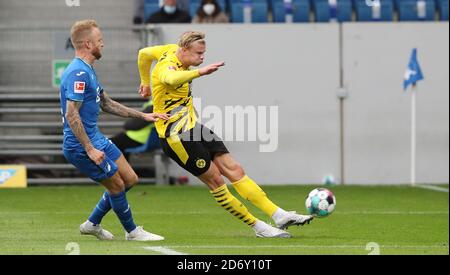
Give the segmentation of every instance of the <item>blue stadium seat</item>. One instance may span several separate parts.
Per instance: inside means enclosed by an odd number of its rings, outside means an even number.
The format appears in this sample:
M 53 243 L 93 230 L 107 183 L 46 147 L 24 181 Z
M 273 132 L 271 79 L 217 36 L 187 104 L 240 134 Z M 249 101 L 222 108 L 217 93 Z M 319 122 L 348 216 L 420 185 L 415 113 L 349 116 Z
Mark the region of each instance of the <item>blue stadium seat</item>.
M 439 13 L 439 19 L 442 21 L 448 21 L 449 19 L 449 0 L 436 0 L 436 6 Z
M 309 22 L 310 3 L 309 0 L 292 0 L 293 16 L 293 22 Z M 270 0 L 271 5 L 273 14 L 273 21 L 277 23 L 286 22 L 286 8 L 283 0 Z
M 154 13 L 160 10 L 159 2 L 154 0 L 146 0 L 146 1 L 144 4 L 144 22 Z
M 252 23 L 267 23 L 268 21 L 268 2 L 259 0 L 253 0 L 252 5 Z M 244 21 L 243 3 L 239 1 L 233 0 L 231 3 L 231 22 L 236 23 L 243 23 Z
M 398 2 L 398 9 L 399 21 L 433 21 L 435 18 L 435 4 L 433 0 L 418 0 L 420 1 L 414 0 L 396 0 L 400 2 Z M 418 7 L 418 2 L 425 2 L 425 12 L 424 17 L 419 16 Z
M 311 0 L 312 2 L 316 22 L 328 22 L 334 18 L 339 22 L 352 21 L 352 4 L 351 0 L 337 0 L 337 5 L 336 9 L 331 8 L 329 4 L 328 0 Z
M 354 0 L 355 9 L 356 13 L 356 21 L 362 21 L 366 22 L 371 21 L 393 21 L 394 5 L 393 0 L 380 0 L 380 12 L 379 17 L 374 17 L 373 8 L 366 4 L 366 0 Z

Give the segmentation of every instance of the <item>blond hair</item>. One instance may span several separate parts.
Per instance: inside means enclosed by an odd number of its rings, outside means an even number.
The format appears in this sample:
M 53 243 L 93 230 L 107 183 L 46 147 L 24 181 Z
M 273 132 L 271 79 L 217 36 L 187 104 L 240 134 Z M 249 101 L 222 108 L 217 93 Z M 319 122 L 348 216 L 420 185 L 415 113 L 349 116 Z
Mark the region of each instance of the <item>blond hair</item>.
M 90 35 L 92 31 L 93 28 L 98 28 L 98 23 L 94 20 L 88 19 L 90 20 L 84 20 L 75 22 L 71 29 L 71 39 L 72 43 L 76 50 L 82 48 L 84 40 L 85 40 L 86 36 Z
M 182 34 L 178 43 L 178 46 L 181 48 L 189 49 L 191 47 L 193 43 L 198 42 L 205 44 L 205 34 L 201 32 L 191 31 L 189 31 Z

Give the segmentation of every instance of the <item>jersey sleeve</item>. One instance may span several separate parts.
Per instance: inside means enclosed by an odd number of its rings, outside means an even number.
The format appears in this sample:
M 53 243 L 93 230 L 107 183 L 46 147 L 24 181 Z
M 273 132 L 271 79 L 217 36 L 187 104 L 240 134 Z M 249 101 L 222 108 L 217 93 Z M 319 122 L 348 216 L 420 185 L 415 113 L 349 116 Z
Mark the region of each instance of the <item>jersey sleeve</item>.
M 71 73 L 66 81 L 66 98 L 72 101 L 82 101 L 84 100 L 85 92 L 87 91 L 89 84 L 89 76 L 88 72 L 82 70 L 78 70 Z
M 178 71 L 176 70 L 177 66 L 175 63 L 169 61 L 159 64 L 159 66 L 161 66 L 160 72 L 158 76 L 160 81 L 164 84 L 172 86 L 178 86 L 185 83 L 189 82 L 194 79 L 200 77 L 199 70 Z
M 138 67 L 140 75 L 141 80 L 141 84 L 146 86 L 150 85 L 150 69 L 153 62 L 157 61 L 161 58 L 164 53 L 170 50 L 176 50 L 178 46 L 175 44 L 169 44 L 167 45 L 163 45 L 144 48 L 139 51 L 138 58 Z

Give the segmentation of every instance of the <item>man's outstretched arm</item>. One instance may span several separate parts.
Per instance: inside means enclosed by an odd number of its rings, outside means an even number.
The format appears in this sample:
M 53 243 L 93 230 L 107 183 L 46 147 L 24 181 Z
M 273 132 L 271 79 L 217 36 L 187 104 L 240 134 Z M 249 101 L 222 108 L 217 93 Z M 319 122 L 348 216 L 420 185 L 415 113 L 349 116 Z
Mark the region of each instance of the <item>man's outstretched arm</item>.
M 104 92 L 100 95 L 101 99 L 100 106 L 103 111 L 112 114 L 122 117 L 127 118 L 139 118 L 148 121 L 152 122 L 161 119 L 167 120 L 169 118 L 166 114 L 144 113 L 125 106 L 113 100 L 108 96 L 106 92 Z
M 221 67 L 226 64 L 223 62 L 211 64 L 206 66 L 195 70 L 183 71 L 176 71 L 173 65 L 167 66 L 162 72 L 159 77 L 161 82 L 165 84 L 173 86 L 177 86 L 191 81 L 192 80 L 201 76 L 208 75 L 216 71 Z

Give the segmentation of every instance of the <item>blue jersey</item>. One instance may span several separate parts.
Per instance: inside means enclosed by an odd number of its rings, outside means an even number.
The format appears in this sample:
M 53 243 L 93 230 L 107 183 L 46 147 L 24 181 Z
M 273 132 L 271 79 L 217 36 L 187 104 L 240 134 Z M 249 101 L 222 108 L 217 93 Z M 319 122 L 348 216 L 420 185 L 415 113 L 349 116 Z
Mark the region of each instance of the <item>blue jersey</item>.
M 97 125 L 100 108 L 100 96 L 103 92 L 103 88 L 98 81 L 93 67 L 81 59 L 77 57 L 70 64 L 63 73 L 61 80 L 60 93 L 61 111 L 63 119 L 64 129 L 64 141 L 63 145 L 64 149 L 84 149 L 77 138 L 73 133 L 66 119 L 66 112 L 67 100 L 82 102 L 79 112 L 84 128 L 90 140 L 94 147 L 100 150 L 106 146 L 109 141 L 100 132 Z

